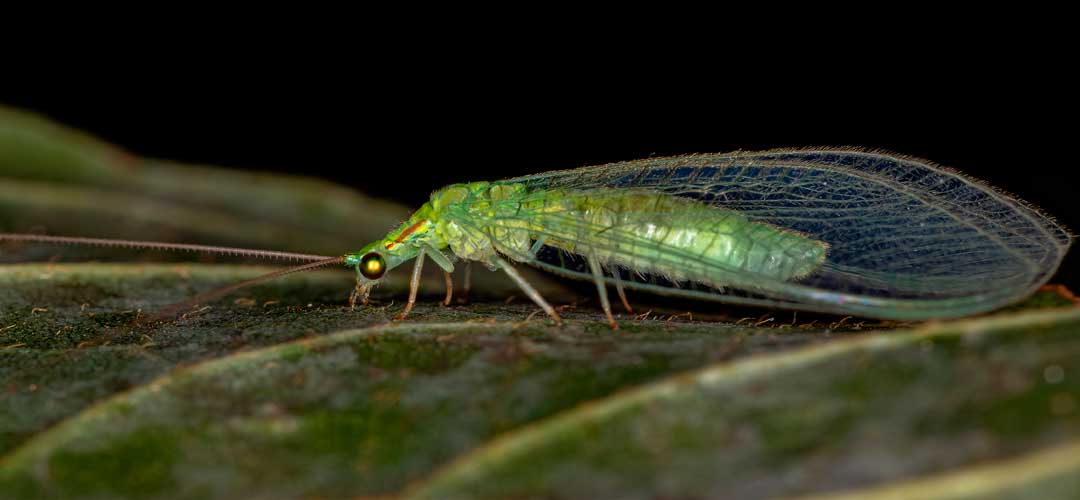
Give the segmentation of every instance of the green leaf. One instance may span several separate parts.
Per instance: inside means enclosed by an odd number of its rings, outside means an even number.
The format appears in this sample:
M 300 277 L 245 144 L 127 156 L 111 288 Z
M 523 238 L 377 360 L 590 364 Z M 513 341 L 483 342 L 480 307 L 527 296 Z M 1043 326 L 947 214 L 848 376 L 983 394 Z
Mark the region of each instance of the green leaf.
M 18 497 L 73 496 L 88 492 L 133 497 L 222 495 L 349 495 L 393 492 L 492 437 L 626 387 L 718 361 L 825 340 L 829 335 L 814 335 L 797 328 L 689 323 L 662 318 L 625 321 L 623 330 L 612 332 L 594 311 L 567 312 L 568 327 L 555 329 L 542 320 L 524 321 L 536 308 L 530 304 L 490 303 L 444 308 L 425 301 L 414 310 L 413 322 L 387 323 L 394 311 L 384 304 L 353 312 L 341 306 L 335 295 L 348 288 L 348 274 L 311 273 L 261 285 L 245 293 L 243 304 L 226 304 L 157 327 L 108 329 L 135 315 L 121 311 L 155 307 L 259 271 L 216 265 L 22 265 L 0 270 L 8 348 L 0 350 L 0 376 L 8 391 L 0 410 L 8 453 L 0 463 L 0 491 L 18 492 Z M 143 481 L 116 481 L 117 474 Z M 108 334 L 108 346 L 93 343 Z M 151 452 L 166 462 L 146 460 Z M 213 475 L 200 464 L 213 464 Z
M 888 333 L 711 367 L 617 395 L 504 437 L 465 457 L 413 491 L 409 498 L 545 498 L 716 497 L 751 498 L 833 492 L 939 473 L 960 466 L 1035 454 L 1010 471 L 1012 481 L 969 481 L 937 479 L 941 490 L 906 490 L 896 498 L 995 496 L 1000 488 L 1037 491 L 1066 474 L 1080 475 L 1080 410 L 1080 309 L 940 324 L 907 332 Z M 1037 453 L 1063 444 L 1067 449 L 1048 451 L 1063 460 L 1050 474 L 1030 473 L 1023 467 L 1045 467 Z

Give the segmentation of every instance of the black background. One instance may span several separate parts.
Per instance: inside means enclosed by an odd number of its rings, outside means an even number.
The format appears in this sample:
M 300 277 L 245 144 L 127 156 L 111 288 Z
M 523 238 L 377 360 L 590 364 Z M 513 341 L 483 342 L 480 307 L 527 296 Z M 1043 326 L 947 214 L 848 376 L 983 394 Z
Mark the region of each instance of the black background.
M 1038 63 L 1016 68 L 988 67 L 936 73 L 871 64 L 851 69 L 842 64 L 735 71 L 724 67 L 687 71 L 679 68 L 602 72 L 578 65 L 559 72 L 519 65 L 505 71 L 497 65 L 481 72 L 449 62 L 412 65 L 407 62 L 378 68 L 340 67 L 328 72 L 310 68 L 278 69 L 225 78 L 214 73 L 162 71 L 103 81 L 91 77 L 77 84 L 42 86 L 0 94 L 0 102 L 36 111 L 143 155 L 189 162 L 321 176 L 366 192 L 417 206 L 431 191 L 447 183 L 489 179 L 652 156 L 806 146 L 857 146 L 923 157 L 988 182 L 1038 206 L 1072 228 L 1080 227 L 1080 213 L 1072 181 L 1074 133 L 1069 124 L 1074 108 L 1067 81 L 1037 75 Z M 1068 258 L 1057 282 L 1079 283 L 1080 269 Z

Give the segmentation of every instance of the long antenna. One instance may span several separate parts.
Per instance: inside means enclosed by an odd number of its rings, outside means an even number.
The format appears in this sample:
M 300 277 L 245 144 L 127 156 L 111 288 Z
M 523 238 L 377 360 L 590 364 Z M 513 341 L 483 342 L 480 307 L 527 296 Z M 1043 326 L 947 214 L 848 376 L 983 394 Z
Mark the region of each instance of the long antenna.
M 329 256 L 265 250 L 257 250 L 231 247 L 146 241 L 79 237 L 52 236 L 32 234 L 6 233 L 0 233 L 0 242 L 27 242 L 66 245 L 81 245 L 143 249 L 202 252 L 214 254 L 300 261 L 325 261 L 338 258 Z
M 283 269 L 210 291 L 199 294 L 189 299 L 166 306 L 160 310 L 145 318 L 145 321 L 158 321 L 172 318 L 181 311 L 188 309 L 197 304 L 209 302 L 217 299 L 242 288 L 290 274 L 308 271 L 343 263 L 343 257 L 330 257 L 319 261 Z

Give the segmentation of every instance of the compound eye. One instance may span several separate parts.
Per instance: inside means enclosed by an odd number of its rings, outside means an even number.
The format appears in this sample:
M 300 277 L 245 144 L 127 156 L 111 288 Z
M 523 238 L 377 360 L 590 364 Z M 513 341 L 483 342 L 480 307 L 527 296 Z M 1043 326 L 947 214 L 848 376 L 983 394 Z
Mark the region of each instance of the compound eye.
M 363 256 L 360 262 L 360 273 L 366 278 L 372 280 L 377 280 L 386 272 L 386 263 L 383 257 L 374 251 Z

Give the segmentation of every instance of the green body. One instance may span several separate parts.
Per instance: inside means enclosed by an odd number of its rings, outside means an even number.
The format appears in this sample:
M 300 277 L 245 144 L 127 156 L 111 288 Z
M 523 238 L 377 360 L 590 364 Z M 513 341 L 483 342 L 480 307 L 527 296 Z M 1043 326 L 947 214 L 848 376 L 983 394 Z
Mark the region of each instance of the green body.
M 736 211 L 714 207 L 686 198 L 641 190 L 600 189 L 580 190 L 550 189 L 529 191 L 524 184 L 510 182 L 454 184 L 435 192 L 419 210 L 386 237 L 345 258 L 353 266 L 368 252 L 378 252 L 386 259 L 388 270 L 418 255 L 423 248 L 430 254 L 449 248 L 458 258 L 487 262 L 498 253 L 520 262 L 530 262 L 536 257 L 531 252 L 535 240 L 571 253 L 593 258 L 607 266 L 619 266 L 636 272 L 658 274 L 673 281 L 692 280 L 714 286 L 746 284 L 756 276 L 776 280 L 793 280 L 810 274 L 824 262 L 829 245 L 792 231 L 750 221 Z

